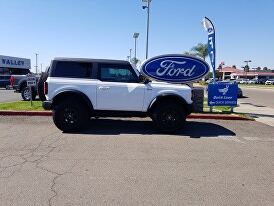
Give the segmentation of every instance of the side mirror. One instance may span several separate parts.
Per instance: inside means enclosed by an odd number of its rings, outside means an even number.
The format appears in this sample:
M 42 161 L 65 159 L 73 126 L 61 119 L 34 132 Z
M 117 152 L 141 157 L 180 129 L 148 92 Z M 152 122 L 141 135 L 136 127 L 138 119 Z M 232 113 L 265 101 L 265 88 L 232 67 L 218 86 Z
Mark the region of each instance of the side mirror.
M 140 84 L 141 82 L 145 84 L 149 84 L 147 83 L 151 82 L 151 80 L 144 76 L 140 74 L 139 79 Z

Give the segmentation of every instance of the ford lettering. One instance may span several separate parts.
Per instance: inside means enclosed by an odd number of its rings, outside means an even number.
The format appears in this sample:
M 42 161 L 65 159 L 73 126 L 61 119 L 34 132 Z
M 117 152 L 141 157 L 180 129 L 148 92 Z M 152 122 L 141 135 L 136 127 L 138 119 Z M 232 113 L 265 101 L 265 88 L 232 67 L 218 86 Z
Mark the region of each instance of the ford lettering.
M 163 55 L 151 58 L 144 62 L 141 66 L 141 71 L 144 75 L 156 80 L 160 81 L 164 81 L 174 83 L 183 83 L 193 81 L 200 79 L 204 76 L 209 72 L 209 67 L 207 63 L 199 58 L 184 55 L 177 54 L 173 55 Z

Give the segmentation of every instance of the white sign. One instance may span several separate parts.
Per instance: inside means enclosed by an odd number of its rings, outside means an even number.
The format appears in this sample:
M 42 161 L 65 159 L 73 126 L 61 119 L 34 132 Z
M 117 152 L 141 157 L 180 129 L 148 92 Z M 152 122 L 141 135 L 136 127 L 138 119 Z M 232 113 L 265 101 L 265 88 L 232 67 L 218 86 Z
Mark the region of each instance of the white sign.
M 30 59 L 14 57 L 0 55 L 0 67 L 7 68 L 17 68 L 21 69 L 19 68 L 26 69 L 31 69 L 31 63 Z
M 27 85 L 28 87 L 32 86 L 36 86 L 36 77 L 34 75 L 30 74 L 28 74 L 27 77 Z

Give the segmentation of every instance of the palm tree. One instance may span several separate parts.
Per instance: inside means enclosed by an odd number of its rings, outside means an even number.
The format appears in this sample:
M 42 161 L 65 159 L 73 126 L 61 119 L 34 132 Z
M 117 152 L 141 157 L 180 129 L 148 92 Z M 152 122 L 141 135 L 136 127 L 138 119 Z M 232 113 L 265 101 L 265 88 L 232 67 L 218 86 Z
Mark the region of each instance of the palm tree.
M 193 51 L 195 56 L 198 56 L 201 57 L 204 61 L 205 59 L 208 55 L 208 48 L 207 44 L 204 44 L 200 43 L 198 44 L 191 49 L 191 51 Z

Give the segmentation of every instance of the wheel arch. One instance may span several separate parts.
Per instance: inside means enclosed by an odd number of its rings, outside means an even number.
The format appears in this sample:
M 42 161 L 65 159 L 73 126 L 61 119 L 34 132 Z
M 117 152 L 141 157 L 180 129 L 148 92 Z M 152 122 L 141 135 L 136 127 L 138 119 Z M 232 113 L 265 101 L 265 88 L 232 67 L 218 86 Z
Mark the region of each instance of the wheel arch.
M 18 89 L 19 87 L 19 92 L 21 92 L 23 88 L 27 86 L 27 81 L 25 80 L 21 80 L 23 81 L 19 81 L 18 86 L 19 84 Z
M 88 97 L 87 95 L 82 92 L 75 90 L 63 90 L 56 94 L 52 100 L 52 105 L 53 107 L 59 103 L 61 101 L 68 98 L 75 98 L 86 105 L 86 106 L 92 110 L 94 108 L 92 103 Z
M 154 109 L 156 106 L 165 101 L 172 101 L 177 102 L 183 106 L 187 111 L 188 109 L 188 105 L 185 99 L 182 97 L 176 94 L 164 93 L 166 94 L 161 94 L 157 96 L 153 99 L 149 105 L 148 109 L 148 113 L 151 113 Z

